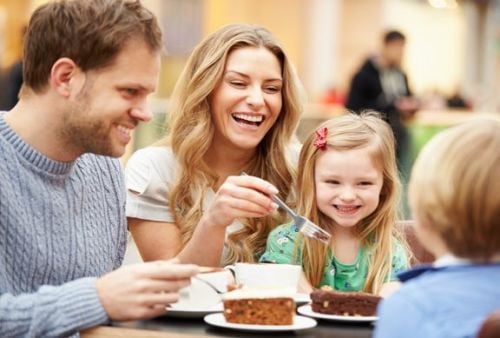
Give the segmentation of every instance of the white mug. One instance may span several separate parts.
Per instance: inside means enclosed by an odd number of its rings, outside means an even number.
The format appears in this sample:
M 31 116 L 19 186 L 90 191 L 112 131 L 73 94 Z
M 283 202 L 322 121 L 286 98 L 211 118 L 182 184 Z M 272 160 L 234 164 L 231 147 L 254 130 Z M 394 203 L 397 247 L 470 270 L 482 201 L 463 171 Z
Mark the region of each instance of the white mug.
M 295 293 L 297 292 L 298 285 L 301 272 L 301 265 L 279 264 L 263 264 L 235 263 L 237 264 L 225 267 L 234 273 L 236 283 L 241 284 L 245 287 L 256 288 L 281 288 L 290 290 Z

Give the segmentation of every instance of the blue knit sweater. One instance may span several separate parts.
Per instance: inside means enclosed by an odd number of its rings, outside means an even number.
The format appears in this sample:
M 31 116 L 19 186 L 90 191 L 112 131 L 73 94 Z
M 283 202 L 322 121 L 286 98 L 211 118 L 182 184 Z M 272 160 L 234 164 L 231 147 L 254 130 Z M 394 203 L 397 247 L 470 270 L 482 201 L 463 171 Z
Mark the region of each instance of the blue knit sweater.
M 122 261 L 126 245 L 125 192 L 120 164 L 116 159 L 88 154 L 83 155 L 73 162 L 58 162 L 47 158 L 22 140 L 4 120 L 4 114 L 0 112 L 0 337 L 58 337 L 76 334 L 80 330 L 107 322 L 108 318 L 100 302 L 95 288 L 96 278 L 120 266 Z

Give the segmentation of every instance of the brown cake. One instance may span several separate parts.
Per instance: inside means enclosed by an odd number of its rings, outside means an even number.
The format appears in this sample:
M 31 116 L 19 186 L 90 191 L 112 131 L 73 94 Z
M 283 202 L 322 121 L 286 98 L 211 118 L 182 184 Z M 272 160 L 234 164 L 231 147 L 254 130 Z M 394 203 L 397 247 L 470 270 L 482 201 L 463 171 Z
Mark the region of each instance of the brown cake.
M 342 292 L 322 290 L 315 290 L 310 295 L 312 302 L 312 310 L 319 313 L 336 315 L 357 316 L 374 316 L 376 313 L 376 309 L 381 297 L 376 296 L 368 293 L 360 292 Z
M 227 322 L 233 323 L 248 324 L 273 325 L 292 325 L 295 312 L 295 304 L 294 299 L 290 296 L 285 295 L 279 290 L 268 290 L 246 289 L 242 288 L 228 293 L 223 297 L 224 311 L 224 316 Z

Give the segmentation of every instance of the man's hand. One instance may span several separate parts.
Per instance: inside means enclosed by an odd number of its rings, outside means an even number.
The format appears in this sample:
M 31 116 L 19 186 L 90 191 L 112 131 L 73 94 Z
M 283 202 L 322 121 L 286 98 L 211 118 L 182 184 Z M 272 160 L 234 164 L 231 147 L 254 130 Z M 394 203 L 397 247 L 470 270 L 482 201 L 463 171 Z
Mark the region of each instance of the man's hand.
M 190 284 L 190 278 L 199 272 L 198 266 L 194 265 L 178 264 L 172 261 L 157 261 L 124 266 L 99 278 L 96 284 L 97 291 L 102 304 L 109 317 L 114 320 L 135 320 L 146 319 L 161 315 L 165 313 L 167 305 L 178 301 L 180 289 Z

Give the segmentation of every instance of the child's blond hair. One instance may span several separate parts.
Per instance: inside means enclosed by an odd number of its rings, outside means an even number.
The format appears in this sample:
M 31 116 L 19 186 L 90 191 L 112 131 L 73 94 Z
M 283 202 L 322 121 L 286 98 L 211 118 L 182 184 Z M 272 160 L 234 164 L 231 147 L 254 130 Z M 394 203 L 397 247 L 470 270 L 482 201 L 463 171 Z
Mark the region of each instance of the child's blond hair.
M 325 121 L 317 129 L 327 128 L 327 146 L 336 150 L 347 150 L 367 147 L 371 150 L 374 163 L 381 169 L 383 177 L 383 185 L 381 191 L 379 204 L 373 213 L 358 224 L 357 229 L 362 246 L 368 248 L 369 256 L 368 276 L 363 290 L 367 292 L 377 293 L 391 272 L 392 264 L 391 260 L 394 244 L 393 239 L 397 238 L 404 243 L 399 231 L 394 225 L 396 220 L 399 185 L 398 174 L 395 155 L 395 142 L 393 133 L 389 125 L 375 112 L 365 112 L 360 115 L 351 113 Z M 316 159 L 321 151 L 314 143 L 317 135 L 313 132 L 305 141 L 299 158 L 298 191 L 298 197 L 297 208 L 299 213 L 304 215 L 317 224 L 322 225 L 332 224 L 333 220 L 318 211 L 316 200 L 316 189 L 314 181 L 314 174 Z M 304 271 L 307 278 L 313 287 L 318 287 L 323 276 L 328 247 L 315 240 L 311 240 L 300 235 L 304 239 L 303 260 Z
M 491 120 L 478 120 L 447 129 L 436 136 L 423 148 L 414 166 L 410 182 L 409 191 L 410 202 L 418 225 L 436 232 L 453 254 L 459 257 L 486 262 L 500 252 L 500 229 L 498 225 L 500 220 L 500 122 Z

